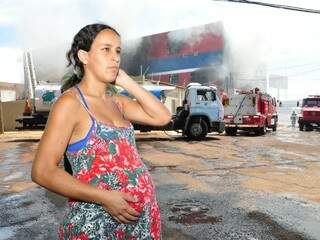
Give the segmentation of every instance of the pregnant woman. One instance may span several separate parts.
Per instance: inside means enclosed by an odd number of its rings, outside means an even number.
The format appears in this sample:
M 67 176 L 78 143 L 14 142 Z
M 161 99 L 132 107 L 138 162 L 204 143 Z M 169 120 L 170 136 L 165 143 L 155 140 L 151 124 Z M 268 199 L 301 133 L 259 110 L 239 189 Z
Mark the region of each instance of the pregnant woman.
M 159 100 L 141 87 L 119 68 L 121 47 L 120 36 L 118 32 L 110 26 L 102 24 L 92 24 L 84 27 L 75 35 L 71 48 L 67 54 L 68 63 L 74 68 L 74 74 L 64 86 L 64 92 L 52 107 L 45 130 L 42 137 L 33 163 L 32 174 L 33 181 L 50 190 L 69 198 L 69 207 L 62 222 L 59 232 L 59 239 L 160 239 L 160 214 L 155 195 L 155 191 L 150 174 L 140 158 L 136 146 L 132 122 L 157 126 L 166 125 L 170 120 L 171 116 L 169 112 Z M 110 95 L 106 91 L 109 84 L 117 85 L 128 91 L 136 100 L 116 94 Z M 71 165 L 73 173 L 72 177 L 58 166 L 65 153 Z

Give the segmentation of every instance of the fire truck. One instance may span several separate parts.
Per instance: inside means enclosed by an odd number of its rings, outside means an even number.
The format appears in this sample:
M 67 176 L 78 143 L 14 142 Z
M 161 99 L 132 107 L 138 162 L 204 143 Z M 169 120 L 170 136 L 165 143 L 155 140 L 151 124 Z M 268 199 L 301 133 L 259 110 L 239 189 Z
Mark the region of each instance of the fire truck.
M 303 99 L 301 111 L 299 115 L 298 124 L 299 122 L 299 130 L 302 131 L 304 130 L 309 131 L 313 130 L 314 127 L 320 127 L 320 95 L 311 95 L 304 99 Z
M 232 95 L 226 103 L 225 106 L 225 113 L 224 117 L 225 125 L 225 131 L 227 135 L 235 136 L 238 130 L 252 131 L 260 135 L 265 135 L 267 128 L 271 128 L 273 131 L 277 131 L 278 117 L 276 107 L 276 100 L 268 94 L 260 92 L 259 88 L 255 88 L 255 89 L 247 91 L 248 90 L 241 90 L 236 92 L 236 94 Z

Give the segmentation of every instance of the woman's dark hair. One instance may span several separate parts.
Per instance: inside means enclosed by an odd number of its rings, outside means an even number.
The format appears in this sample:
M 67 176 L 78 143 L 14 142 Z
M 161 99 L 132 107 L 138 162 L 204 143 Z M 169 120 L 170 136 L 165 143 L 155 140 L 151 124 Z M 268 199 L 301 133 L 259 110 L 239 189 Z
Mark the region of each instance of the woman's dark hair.
M 99 33 L 103 30 L 107 29 L 111 30 L 115 33 L 120 37 L 120 35 L 115 29 L 108 25 L 104 24 L 96 23 L 98 24 L 91 24 L 84 27 L 74 36 L 71 48 L 66 55 L 68 63 L 66 67 L 72 66 L 74 71 L 71 77 L 68 78 L 63 84 L 61 88 L 61 92 L 63 92 L 80 82 L 84 74 L 84 69 L 83 64 L 78 57 L 78 52 L 80 49 L 85 51 L 89 51 L 94 40 Z

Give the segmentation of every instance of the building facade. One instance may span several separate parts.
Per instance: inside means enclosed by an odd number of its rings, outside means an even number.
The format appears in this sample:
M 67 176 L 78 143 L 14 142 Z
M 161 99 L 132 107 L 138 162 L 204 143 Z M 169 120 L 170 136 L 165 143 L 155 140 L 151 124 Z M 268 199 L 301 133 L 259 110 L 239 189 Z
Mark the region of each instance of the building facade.
M 159 81 L 163 83 L 168 83 L 179 86 L 185 86 L 191 82 L 198 82 L 205 85 L 215 85 L 219 87 L 224 87 L 229 74 L 226 70 L 224 59 L 224 43 L 222 22 L 212 23 L 194 27 L 155 34 L 131 41 L 124 42 L 124 50 L 122 58 L 122 67 L 131 75 L 135 76 L 140 75 L 144 75 L 153 80 Z

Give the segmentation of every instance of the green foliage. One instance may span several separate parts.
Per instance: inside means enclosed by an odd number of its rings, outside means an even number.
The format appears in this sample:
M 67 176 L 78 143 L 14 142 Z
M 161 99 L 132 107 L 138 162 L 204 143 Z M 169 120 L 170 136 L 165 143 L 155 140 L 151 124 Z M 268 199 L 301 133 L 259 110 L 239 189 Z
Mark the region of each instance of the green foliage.
M 115 85 L 109 84 L 107 86 L 106 92 L 107 90 L 107 94 L 108 93 L 111 95 L 116 94 L 120 91 L 114 86 Z

